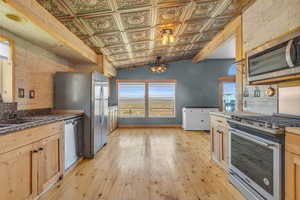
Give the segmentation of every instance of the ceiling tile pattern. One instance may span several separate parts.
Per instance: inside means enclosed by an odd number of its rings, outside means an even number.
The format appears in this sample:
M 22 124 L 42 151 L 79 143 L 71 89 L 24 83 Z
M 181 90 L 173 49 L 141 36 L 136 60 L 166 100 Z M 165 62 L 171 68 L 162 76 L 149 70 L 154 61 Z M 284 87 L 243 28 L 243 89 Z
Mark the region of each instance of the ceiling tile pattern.
M 109 46 L 123 44 L 124 42 L 122 38 L 122 36 L 120 32 L 114 32 L 116 33 L 106 34 L 102 34 L 96 35 L 97 40 L 102 42 L 103 45 L 101 46 Z
M 64 2 L 71 8 L 74 13 L 79 14 L 86 14 L 90 13 L 107 11 L 111 10 L 110 6 L 109 5 L 109 1 L 105 0 L 68 0 Z
M 151 6 L 151 0 L 116 0 L 117 6 L 118 9 L 120 10 L 124 10 L 129 9 L 142 7 Z
M 113 15 L 107 15 L 103 16 L 98 16 L 86 17 L 80 18 L 92 32 L 93 33 L 105 33 L 114 32 L 118 31 L 118 27 L 114 18 Z
M 97 52 L 105 54 L 115 67 L 120 68 L 139 66 L 153 62 L 156 56 L 162 56 L 163 61 L 167 62 L 184 59 L 192 58 L 202 48 L 240 12 L 241 5 L 239 0 L 36 0 L 66 26 L 71 31 Z M 172 28 L 175 35 L 175 42 L 168 45 L 162 45 L 160 32 L 164 28 Z
M 180 22 L 180 17 L 181 17 L 184 10 L 185 6 L 177 6 L 173 7 L 163 7 L 159 8 L 158 14 L 158 18 L 159 24 L 163 25 L 164 24 L 175 24 Z
M 150 10 L 144 10 L 136 12 L 123 13 L 122 12 L 121 17 L 125 30 L 132 29 L 143 28 L 150 27 L 151 25 L 151 17 Z

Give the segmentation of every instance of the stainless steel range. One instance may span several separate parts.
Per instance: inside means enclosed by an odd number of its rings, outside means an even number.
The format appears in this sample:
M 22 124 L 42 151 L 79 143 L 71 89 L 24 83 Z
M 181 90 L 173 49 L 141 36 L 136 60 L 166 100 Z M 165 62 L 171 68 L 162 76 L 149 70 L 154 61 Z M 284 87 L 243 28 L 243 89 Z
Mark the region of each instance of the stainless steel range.
M 244 195 L 248 200 L 282 200 L 284 195 L 283 182 L 283 178 L 284 168 L 283 164 L 284 148 L 284 131 L 285 127 L 300 126 L 300 118 L 295 118 L 294 116 L 280 115 L 274 115 L 270 116 L 264 115 L 233 115 L 228 122 L 230 126 L 230 165 L 229 170 L 231 183 L 237 187 Z

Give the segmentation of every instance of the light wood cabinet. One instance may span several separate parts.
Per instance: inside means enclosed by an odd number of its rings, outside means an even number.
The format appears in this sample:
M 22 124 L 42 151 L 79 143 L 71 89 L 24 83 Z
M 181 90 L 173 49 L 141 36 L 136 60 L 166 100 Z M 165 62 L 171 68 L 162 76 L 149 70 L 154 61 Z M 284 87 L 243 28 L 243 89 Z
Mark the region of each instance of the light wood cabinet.
M 29 200 L 34 198 L 37 194 L 37 162 L 38 158 L 37 151 L 35 151 L 35 145 L 28 145 L 17 149 L 0 155 L 0 199 Z
M 214 161 L 220 166 L 226 170 L 228 169 L 229 163 L 229 132 L 228 125 L 226 121 L 226 120 L 218 118 L 218 117 L 211 116 L 211 120 L 210 124 L 211 128 L 211 157 L 213 161 Z
M 288 200 L 300 200 L 300 135 L 290 133 L 286 133 L 286 140 L 285 161 L 285 199 Z
M 44 139 L 39 143 L 38 170 L 38 193 L 40 193 L 46 189 L 51 185 L 57 181 L 63 172 L 63 157 L 62 159 L 63 154 L 61 154 L 62 146 L 63 145 L 62 138 L 60 135 L 55 135 L 48 138 Z
M 29 200 L 34 199 L 41 193 L 47 189 L 58 180 L 63 173 L 63 123 L 56 123 L 33 128 L 6 135 L 0 136 L 0 140 L 5 141 L 6 145 L 0 142 L 0 146 L 4 147 L 0 153 L 0 199 Z M 24 135 L 28 138 L 22 140 L 18 140 L 18 135 Z

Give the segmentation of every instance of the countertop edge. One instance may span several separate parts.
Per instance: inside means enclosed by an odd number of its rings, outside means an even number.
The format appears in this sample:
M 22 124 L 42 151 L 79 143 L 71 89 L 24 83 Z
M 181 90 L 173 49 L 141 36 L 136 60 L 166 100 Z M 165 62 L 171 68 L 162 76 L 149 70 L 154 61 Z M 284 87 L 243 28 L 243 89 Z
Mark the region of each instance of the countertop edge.
M 47 119 L 39 120 L 18 125 L 15 125 L 11 127 L 8 127 L 0 129 L 0 136 L 2 136 L 10 134 L 27 129 L 36 127 L 49 124 L 54 123 L 61 121 L 68 120 L 74 118 L 83 116 L 83 113 L 75 113 L 73 114 L 63 115 L 55 117 L 52 119 Z
M 294 134 L 300 135 L 300 127 L 287 127 L 286 126 L 285 131 L 289 133 Z

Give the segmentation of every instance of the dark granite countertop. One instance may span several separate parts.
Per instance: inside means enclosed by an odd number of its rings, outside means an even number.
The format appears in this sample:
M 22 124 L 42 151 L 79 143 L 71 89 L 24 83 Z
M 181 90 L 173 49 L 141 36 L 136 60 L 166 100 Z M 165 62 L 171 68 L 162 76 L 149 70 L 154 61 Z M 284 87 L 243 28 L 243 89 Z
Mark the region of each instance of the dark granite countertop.
M 79 114 L 78 113 L 74 114 L 56 114 L 38 115 L 34 116 L 22 117 L 22 121 L 23 120 L 27 122 L 19 124 L 15 124 L 8 126 L 4 127 L 0 127 L 0 135 L 11 133 L 29 128 L 31 128 L 47 124 L 53 123 L 70 119 L 77 117 L 83 116 L 83 114 Z

